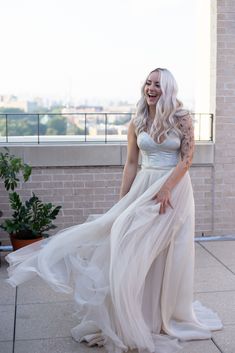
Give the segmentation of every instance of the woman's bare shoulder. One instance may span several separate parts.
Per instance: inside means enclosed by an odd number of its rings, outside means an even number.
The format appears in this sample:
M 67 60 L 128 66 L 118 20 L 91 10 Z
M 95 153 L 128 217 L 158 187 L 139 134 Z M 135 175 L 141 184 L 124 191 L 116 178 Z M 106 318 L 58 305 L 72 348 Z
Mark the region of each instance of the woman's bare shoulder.
M 187 118 L 185 119 L 189 118 L 189 119 L 191 118 L 191 114 L 189 110 L 184 108 L 181 108 L 177 109 L 174 115 L 177 120 L 179 120 L 183 118 Z

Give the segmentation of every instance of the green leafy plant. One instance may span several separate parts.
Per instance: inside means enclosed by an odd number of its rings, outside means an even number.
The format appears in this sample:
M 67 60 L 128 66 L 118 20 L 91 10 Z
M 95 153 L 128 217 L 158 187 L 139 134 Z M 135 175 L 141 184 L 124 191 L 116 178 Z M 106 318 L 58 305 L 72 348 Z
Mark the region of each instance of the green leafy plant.
M 22 201 L 19 194 L 15 191 L 9 193 L 9 199 L 11 208 L 13 212 L 12 217 L 4 220 L 0 225 L 1 228 L 18 239 L 32 239 L 49 236 L 46 232 L 57 227 L 52 223 L 56 218 L 62 206 L 55 206 L 51 203 L 44 203 L 33 193 L 29 200 Z M 10 154 L 7 148 L 5 154 L 1 153 L 0 156 L 0 177 L 3 179 L 6 190 L 14 190 L 17 186 L 19 173 L 22 173 L 25 183 L 30 178 L 32 168 L 28 165 L 23 163 L 22 159 Z M 0 210 L 0 217 L 2 212 Z
M 30 177 L 32 168 L 27 164 L 22 163 L 22 159 L 10 154 L 8 148 L 5 147 L 6 152 L 4 153 L 0 153 L 0 177 L 3 179 L 5 187 L 7 191 L 11 189 L 12 191 L 17 187 L 17 183 L 19 182 L 18 176 L 20 172 L 22 173 L 24 181 L 26 182 L 29 178 Z
M 54 206 L 50 203 L 42 203 L 37 196 L 33 193 L 33 195 L 28 201 L 22 202 L 19 195 L 15 191 L 9 195 L 11 208 L 14 212 L 11 219 L 6 219 L 0 226 L 4 230 L 13 235 L 19 239 L 30 239 L 39 237 L 43 236 L 45 237 L 50 236 L 44 232 L 57 227 L 52 223 L 54 219 L 55 220 L 60 210 L 61 206 Z

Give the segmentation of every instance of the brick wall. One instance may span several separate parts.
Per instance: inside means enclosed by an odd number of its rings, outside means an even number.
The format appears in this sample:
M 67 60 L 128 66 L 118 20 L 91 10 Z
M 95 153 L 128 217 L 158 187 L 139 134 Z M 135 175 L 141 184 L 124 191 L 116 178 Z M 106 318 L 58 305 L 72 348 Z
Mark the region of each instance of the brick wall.
M 118 199 L 123 167 L 119 166 L 110 166 L 108 167 L 98 167 L 42 168 L 33 168 L 32 174 L 30 180 L 26 183 L 20 183 L 18 191 L 25 198 L 30 198 L 32 191 L 41 198 L 43 202 L 51 202 L 57 205 L 62 205 L 62 209 L 56 220 L 57 230 L 61 229 L 84 222 L 90 214 L 105 213 Z M 202 167 L 196 166 L 191 168 L 191 174 L 194 190 L 196 209 L 196 234 L 211 234 L 212 228 L 212 196 L 211 183 L 212 167 Z M 8 195 L 1 182 L 0 187 L 0 209 L 4 211 L 4 216 L 10 216 L 8 200 Z M 8 235 L 1 233 L 2 239 L 8 239 Z
M 214 210 L 213 203 L 213 167 L 209 167 L 201 166 L 203 167 L 196 166 L 191 168 L 190 173 L 194 192 L 195 204 L 195 227 L 196 235 L 202 235 L 203 232 L 205 236 L 206 235 L 213 235 L 213 214 Z
M 55 205 L 62 205 L 62 208 L 57 218 L 55 223 L 58 227 L 56 231 L 70 226 L 84 222 L 90 214 L 104 213 L 108 209 L 118 200 L 122 171 L 122 167 L 91 167 L 61 168 L 33 168 L 30 180 L 26 183 L 20 183 L 18 189 L 16 189 L 23 198 L 28 199 L 33 192 L 44 202 L 51 202 Z M 12 214 L 9 209 L 8 194 L 4 189 L 3 183 L 0 183 L 0 209 L 4 212 L 4 217 L 8 217 Z M 6 239 L 6 235 L 1 234 L 2 239 Z
M 215 136 L 215 152 L 214 175 L 214 227 L 213 232 L 216 234 L 235 234 L 235 0 L 219 0 L 217 3 L 217 59 L 216 76 L 217 80 L 216 87 L 216 113 Z

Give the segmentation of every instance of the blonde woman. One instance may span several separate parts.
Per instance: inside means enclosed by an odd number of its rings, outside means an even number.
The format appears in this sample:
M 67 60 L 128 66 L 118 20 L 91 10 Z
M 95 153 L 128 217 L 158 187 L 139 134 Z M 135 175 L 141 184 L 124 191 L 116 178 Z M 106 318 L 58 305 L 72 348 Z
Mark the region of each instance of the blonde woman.
M 15 286 L 33 277 L 37 274 L 56 290 L 74 293 L 74 298 L 78 306 L 78 325 L 72 329 L 72 337 L 79 342 L 85 341 L 90 345 L 104 345 L 108 353 L 118 353 L 125 352 L 129 349 L 136 349 L 140 352 L 175 353 L 181 348 L 180 341 L 211 338 L 211 330 L 221 329 L 222 325 L 217 315 L 197 302 L 193 302 L 194 242 L 194 202 L 192 188 L 188 170 L 192 162 L 194 144 L 192 119 L 177 98 L 177 86 L 174 78 L 168 70 L 158 68 L 149 74 L 143 86 L 136 116 L 130 123 L 128 135 L 128 153 L 123 175 L 119 202 L 106 213 L 93 221 L 72 227 L 60 232 L 46 243 L 39 242 L 8 255 L 7 259 L 10 265 L 8 282 Z M 141 170 L 138 171 L 139 150 L 142 158 Z

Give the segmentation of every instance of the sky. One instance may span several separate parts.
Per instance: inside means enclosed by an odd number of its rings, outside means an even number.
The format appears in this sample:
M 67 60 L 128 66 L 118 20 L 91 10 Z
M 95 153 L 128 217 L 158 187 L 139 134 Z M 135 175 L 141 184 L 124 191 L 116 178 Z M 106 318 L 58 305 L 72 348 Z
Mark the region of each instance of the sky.
M 139 98 L 141 85 L 149 72 L 157 67 L 166 67 L 174 74 L 179 86 L 179 97 L 187 102 L 193 101 L 194 97 L 195 67 L 195 35 L 196 31 L 195 8 L 195 0 L 0 0 L 0 22 L 1 44 L 0 69 L 0 94 L 12 94 L 29 99 L 39 96 L 52 99 L 69 99 L 75 102 L 99 103 L 105 101 L 127 101 L 134 104 Z

